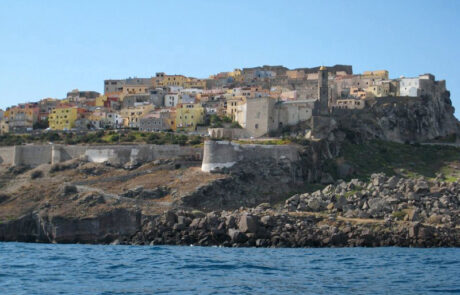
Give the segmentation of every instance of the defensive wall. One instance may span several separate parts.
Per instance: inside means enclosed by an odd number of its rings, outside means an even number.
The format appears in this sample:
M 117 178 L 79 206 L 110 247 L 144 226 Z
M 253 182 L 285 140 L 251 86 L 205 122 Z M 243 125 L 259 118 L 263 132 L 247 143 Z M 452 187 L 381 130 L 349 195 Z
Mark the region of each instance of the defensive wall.
M 0 165 L 25 165 L 35 167 L 42 164 L 54 164 L 77 158 L 84 158 L 90 162 L 102 163 L 107 162 L 120 165 L 136 162 L 147 162 L 159 159 L 165 159 L 178 158 L 200 160 L 202 159 L 203 152 L 202 148 L 191 147 L 175 145 L 118 145 L 96 146 L 70 145 L 20 145 L 22 146 L 0 147 Z
M 218 168 L 230 167 L 240 161 L 251 160 L 255 160 L 263 158 L 273 158 L 275 161 L 286 160 L 293 162 L 300 160 L 299 149 L 296 145 L 274 145 L 252 144 L 239 144 L 228 141 L 211 141 L 205 141 L 204 146 L 202 166 L 202 171 L 206 172 L 210 172 Z

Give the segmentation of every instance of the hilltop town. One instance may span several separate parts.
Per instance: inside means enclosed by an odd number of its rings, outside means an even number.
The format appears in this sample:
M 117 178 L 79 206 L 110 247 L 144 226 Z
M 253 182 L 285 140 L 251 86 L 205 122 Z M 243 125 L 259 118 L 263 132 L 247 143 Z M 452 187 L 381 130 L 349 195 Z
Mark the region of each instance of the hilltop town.
M 149 78 L 130 78 L 119 80 L 107 80 L 103 82 L 104 92 L 72 90 L 63 99 L 45 98 L 38 101 L 19 104 L 0 112 L 0 134 L 24 134 L 45 131 L 56 131 L 61 132 L 101 130 L 138 130 L 144 132 L 168 131 L 224 138 L 253 138 L 273 136 L 294 130 L 294 126 L 302 125 L 304 135 L 314 128 L 314 115 L 348 116 L 352 113 L 369 109 L 376 104 L 398 97 L 402 103 L 412 98 L 439 98 L 448 93 L 445 81 L 436 81 L 432 74 L 423 74 L 416 77 L 403 77 L 390 79 L 388 70 L 368 71 L 354 75 L 352 66 L 336 65 L 330 67 L 300 68 L 291 70 L 282 66 L 267 66 L 238 69 L 213 75 L 205 79 L 159 73 Z M 448 123 L 453 119 L 453 107 L 445 112 L 452 117 L 448 120 L 440 120 L 446 127 L 436 126 L 437 134 L 422 136 L 422 140 L 455 132 L 456 123 Z M 400 136 L 390 136 L 389 140 L 404 141 Z M 321 129 L 320 120 L 316 119 L 316 129 Z
M 70 91 L 64 99 L 48 99 L 11 107 L 1 113 L 0 160 L 0 241 L 23 241 L 27 242 L 202 245 L 276 247 L 372 246 L 407 246 L 430 247 L 460 246 L 460 149 L 458 145 L 459 126 L 445 81 L 437 81 L 432 74 L 391 79 L 385 70 L 353 74 L 351 66 L 337 65 L 291 70 L 281 66 L 266 66 L 221 73 L 202 79 L 158 73 L 154 77 L 104 81 L 104 95 L 94 91 Z

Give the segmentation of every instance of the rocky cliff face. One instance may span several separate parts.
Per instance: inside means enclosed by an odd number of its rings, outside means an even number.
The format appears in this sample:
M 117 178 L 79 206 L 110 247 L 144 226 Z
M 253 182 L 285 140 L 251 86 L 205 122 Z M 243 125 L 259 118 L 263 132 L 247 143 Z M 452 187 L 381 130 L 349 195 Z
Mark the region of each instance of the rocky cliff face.
M 7 241 L 35 242 L 56 243 L 109 243 L 118 239 L 129 240 L 141 227 L 141 216 L 140 211 L 121 209 L 115 209 L 97 216 L 81 218 L 73 218 L 61 216 L 55 216 L 43 215 L 39 212 L 35 212 L 24 216 L 16 220 L 0 224 L 0 241 Z
M 378 98 L 368 101 L 368 107 L 364 110 L 360 110 L 344 112 L 339 109 L 336 113 L 337 120 L 341 128 L 353 130 L 361 134 L 366 138 L 375 138 L 399 142 L 422 142 L 459 133 L 459 123 L 454 114 L 454 110 L 450 98 L 450 93 L 447 91 L 433 97 L 394 97 Z

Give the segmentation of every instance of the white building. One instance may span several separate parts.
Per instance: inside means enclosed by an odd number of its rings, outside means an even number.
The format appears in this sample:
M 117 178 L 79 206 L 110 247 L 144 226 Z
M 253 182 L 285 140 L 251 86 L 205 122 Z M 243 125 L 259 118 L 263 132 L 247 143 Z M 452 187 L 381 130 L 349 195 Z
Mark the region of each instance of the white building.
M 431 74 L 423 74 L 413 78 L 403 78 L 405 77 L 399 79 L 400 85 L 399 84 L 400 92 L 400 96 L 405 96 L 414 97 L 426 95 L 431 96 L 439 94 L 446 91 L 445 81 L 443 80 L 439 81 L 435 81 L 435 76 Z
M 419 88 L 420 84 L 419 81 L 419 77 L 415 77 L 413 78 L 401 78 L 400 81 L 400 96 L 406 96 L 415 97 L 419 96 Z
M 176 106 L 179 102 L 179 94 L 175 93 L 169 93 L 165 95 L 164 101 L 165 107 L 172 107 Z

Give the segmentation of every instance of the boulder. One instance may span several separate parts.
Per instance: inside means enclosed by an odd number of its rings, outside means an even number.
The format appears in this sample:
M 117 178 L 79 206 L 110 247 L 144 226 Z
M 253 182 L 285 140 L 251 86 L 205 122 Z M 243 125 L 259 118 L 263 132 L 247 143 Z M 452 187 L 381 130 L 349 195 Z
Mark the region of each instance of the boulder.
M 230 228 L 227 233 L 233 243 L 243 243 L 247 241 L 247 236 L 239 230 Z
M 238 228 L 241 232 L 246 233 L 255 233 L 257 232 L 258 226 L 256 218 L 254 216 L 247 214 L 243 214 L 240 218 L 238 225 Z

